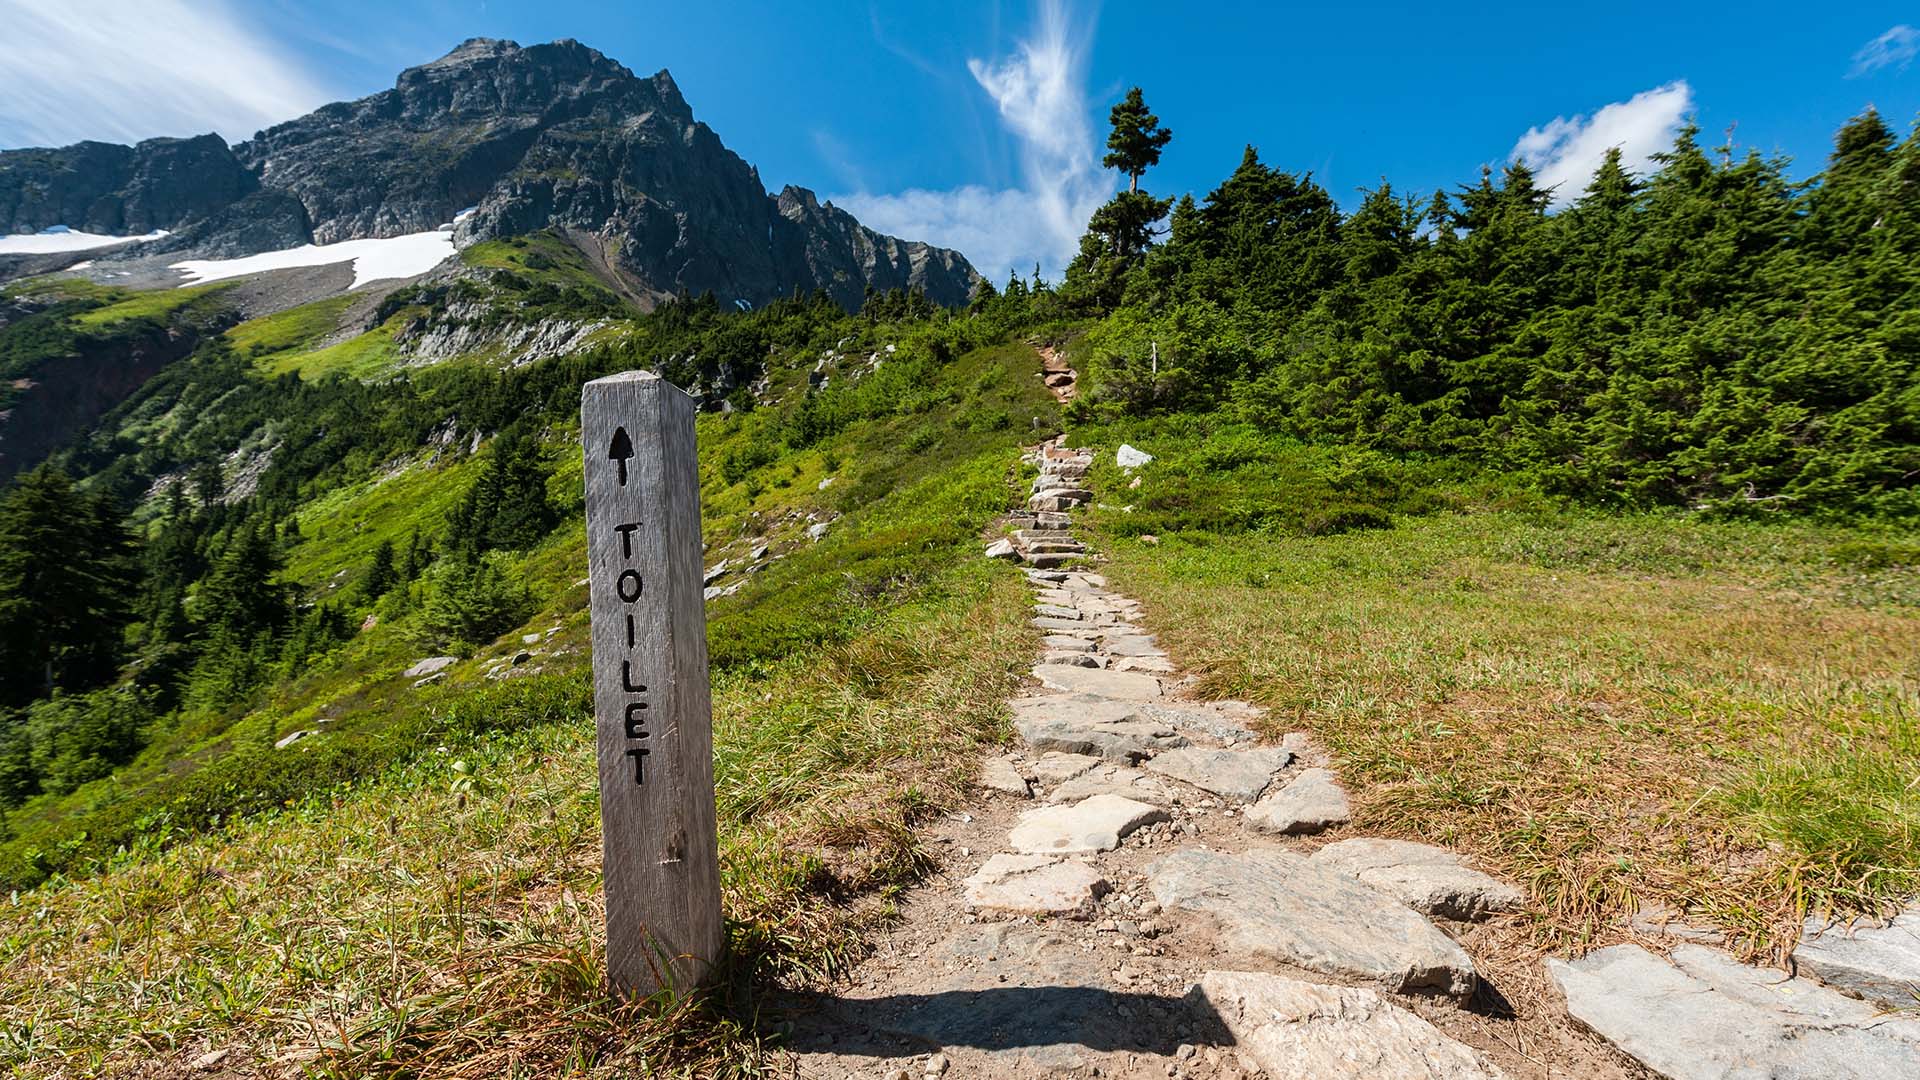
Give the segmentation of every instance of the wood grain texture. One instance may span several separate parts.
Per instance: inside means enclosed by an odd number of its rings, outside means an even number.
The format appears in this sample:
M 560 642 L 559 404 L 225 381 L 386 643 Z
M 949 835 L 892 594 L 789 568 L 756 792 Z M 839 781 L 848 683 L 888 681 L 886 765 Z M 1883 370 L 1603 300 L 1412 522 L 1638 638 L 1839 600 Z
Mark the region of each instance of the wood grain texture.
M 582 404 L 595 708 L 602 815 L 609 977 L 615 991 L 634 996 L 693 985 L 708 976 L 722 949 L 710 693 L 702 587 L 702 553 L 694 401 L 677 387 L 647 372 L 630 372 L 585 383 Z

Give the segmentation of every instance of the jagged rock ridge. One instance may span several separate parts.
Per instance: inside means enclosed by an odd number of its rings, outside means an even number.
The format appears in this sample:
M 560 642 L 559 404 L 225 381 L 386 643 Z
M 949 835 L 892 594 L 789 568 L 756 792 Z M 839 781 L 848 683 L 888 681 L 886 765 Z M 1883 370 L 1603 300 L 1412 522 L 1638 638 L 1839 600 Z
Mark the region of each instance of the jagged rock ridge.
M 574 40 L 524 47 L 511 42 L 474 38 L 440 59 L 402 72 L 394 88 L 359 100 L 330 104 L 230 149 L 214 134 L 187 140 L 151 140 L 133 148 L 86 142 L 62 150 L 0 151 L 0 231 L 33 231 L 59 223 L 106 232 L 176 231 L 162 248 L 224 257 L 292 246 L 426 231 L 476 207 L 458 231 L 461 243 L 557 227 L 644 302 L 688 291 L 756 305 L 796 290 L 824 289 L 844 306 L 858 306 L 866 289 L 917 288 L 944 305 L 964 303 L 979 276 L 959 253 L 878 234 L 800 187 L 769 196 L 755 170 L 698 120 L 665 69 L 647 79 Z

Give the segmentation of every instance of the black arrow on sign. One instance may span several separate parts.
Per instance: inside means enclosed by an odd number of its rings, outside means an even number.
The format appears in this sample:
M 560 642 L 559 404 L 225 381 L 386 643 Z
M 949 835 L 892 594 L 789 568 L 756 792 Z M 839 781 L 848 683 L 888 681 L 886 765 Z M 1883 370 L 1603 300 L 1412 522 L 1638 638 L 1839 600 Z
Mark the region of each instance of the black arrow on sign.
M 618 463 L 618 482 L 621 487 L 627 484 L 627 460 L 634 456 L 633 446 L 624 428 L 620 426 L 613 435 L 607 456 Z

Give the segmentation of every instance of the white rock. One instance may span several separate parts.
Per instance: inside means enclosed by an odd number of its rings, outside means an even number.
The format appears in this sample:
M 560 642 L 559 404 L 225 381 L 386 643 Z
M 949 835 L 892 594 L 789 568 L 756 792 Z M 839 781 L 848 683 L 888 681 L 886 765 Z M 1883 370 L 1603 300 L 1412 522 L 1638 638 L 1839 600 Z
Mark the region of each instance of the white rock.
M 989 558 L 1012 559 L 1017 559 L 1019 554 L 1010 540 L 1001 539 L 987 546 L 985 550 L 985 557 Z
M 1118 466 L 1128 469 L 1144 466 L 1154 460 L 1153 456 L 1126 444 L 1122 444 L 1116 452 L 1115 459 Z
M 415 678 L 434 674 L 443 670 L 457 662 L 459 658 L 451 656 L 439 656 L 421 659 L 403 672 L 404 677 Z
M 1013 760 L 1007 757 L 986 759 L 982 764 L 981 774 L 978 783 L 980 787 L 1022 798 L 1031 797 L 1031 787 L 1026 778 L 1022 776 Z
M 831 522 L 821 522 L 809 526 L 807 530 L 807 534 L 809 538 L 816 541 L 824 537 L 831 527 Z
M 1263 831 L 1285 834 L 1300 834 L 1318 832 L 1351 819 L 1347 795 L 1327 769 L 1306 769 L 1280 790 L 1268 794 L 1248 808 L 1245 815 L 1248 822 Z
M 1310 861 L 1359 879 L 1369 886 L 1396 897 L 1422 913 L 1460 920 L 1481 919 L 1492 913 L 1516 910 L 1524 904 L 1525 896 L 1518 888 L 1466 866 L 1457 854 L 1440 847 L 1400 840 L 1361 838 L 1332 843 L 1309 856 Z
M 1030 854 L 1090 854 L 1117 848 L 1122 839 L 1143 825 L 1168 820 L 1166 812 L 1151 805 L 1116 795 L 1098 795 L 1071 806 L 1048 806 L 1024 812 L 1009 836 L 1010 845 L 1017 851 Z
M 1317 985 L 1272 974 L 1210 970 L 1202 975 L 1199 987 L 1241 1049 L 1270 1077 L 1418 1080 L 1499 1080 L 1505 1075 L 1478 1052 L 1450 1038 L 1418 1016 L 1391 1003 L 1374 990 Z
M 1020 914 L 1088 918 L 1096 912 L 1098 899 L 1110 890 L 1110 884 L 1102 875 L 1083 862 L 1042 855 L 996 853 L 964 883 L 966 905 L 973 910 L 996 910 Z

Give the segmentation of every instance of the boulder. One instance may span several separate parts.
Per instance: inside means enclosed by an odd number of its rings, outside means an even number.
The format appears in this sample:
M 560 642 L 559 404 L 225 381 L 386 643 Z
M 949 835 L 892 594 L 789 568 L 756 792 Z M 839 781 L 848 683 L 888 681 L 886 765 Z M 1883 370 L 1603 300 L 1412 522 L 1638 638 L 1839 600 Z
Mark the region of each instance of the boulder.
M 1466 866 L 1458 855 L 1443 848 L 1402 840 L 1359 838 L 1331 843 L 1309 856 L 1310 861 L 1356 878 L 1376 889 L 1396 897 L 1422 913 L 1459 920 L 1478 920 L 1494 913 L 1517 910 L 1526 902 L 1520 889 Z
M 986 558 L 992 558 L 1014 560 L 1019 558 L 1019 553 L 1010 540 L 1001 539 L 987 546 L 984 553 Z
M 438 673 L 458 662 L 458 658 L 453 656 L 437 656 L 419 660 L 403 672 L 404 676 L 410 678 L 420 678 Z
M 1369 989 L 1323 986 L 1265 973 L 1208 970 L 1200 979 L 1200 989 L 1238 1045 L 1271 1078 L 1351 1078 L 1355 1080 L 1500 1080 L 1505 1075 L 1478 1052 L 1446 1036 L 1424 1020 Z
M 1118 466 L 1124 469 L 1131 469 L 1143 466 L 1154 460 L 1153 456 L 1126 444 L 1122 444 L 1116 452 L 1115 459 Z
M 1310 970 L 1371 983 L 1398 993 L 1433 992 L 1463 997 L 1473 993 L 1477 975 L 1464 950 L 1424 918 L 1395 899 L 1283 849 L 1256 849 L 1238 854 L 1187 848 L 1147 866 L 1148 888 L 1164 909 L 1212 915 L 1220 930 L 1219 944 L 1225 951 L 1265 957 Z

